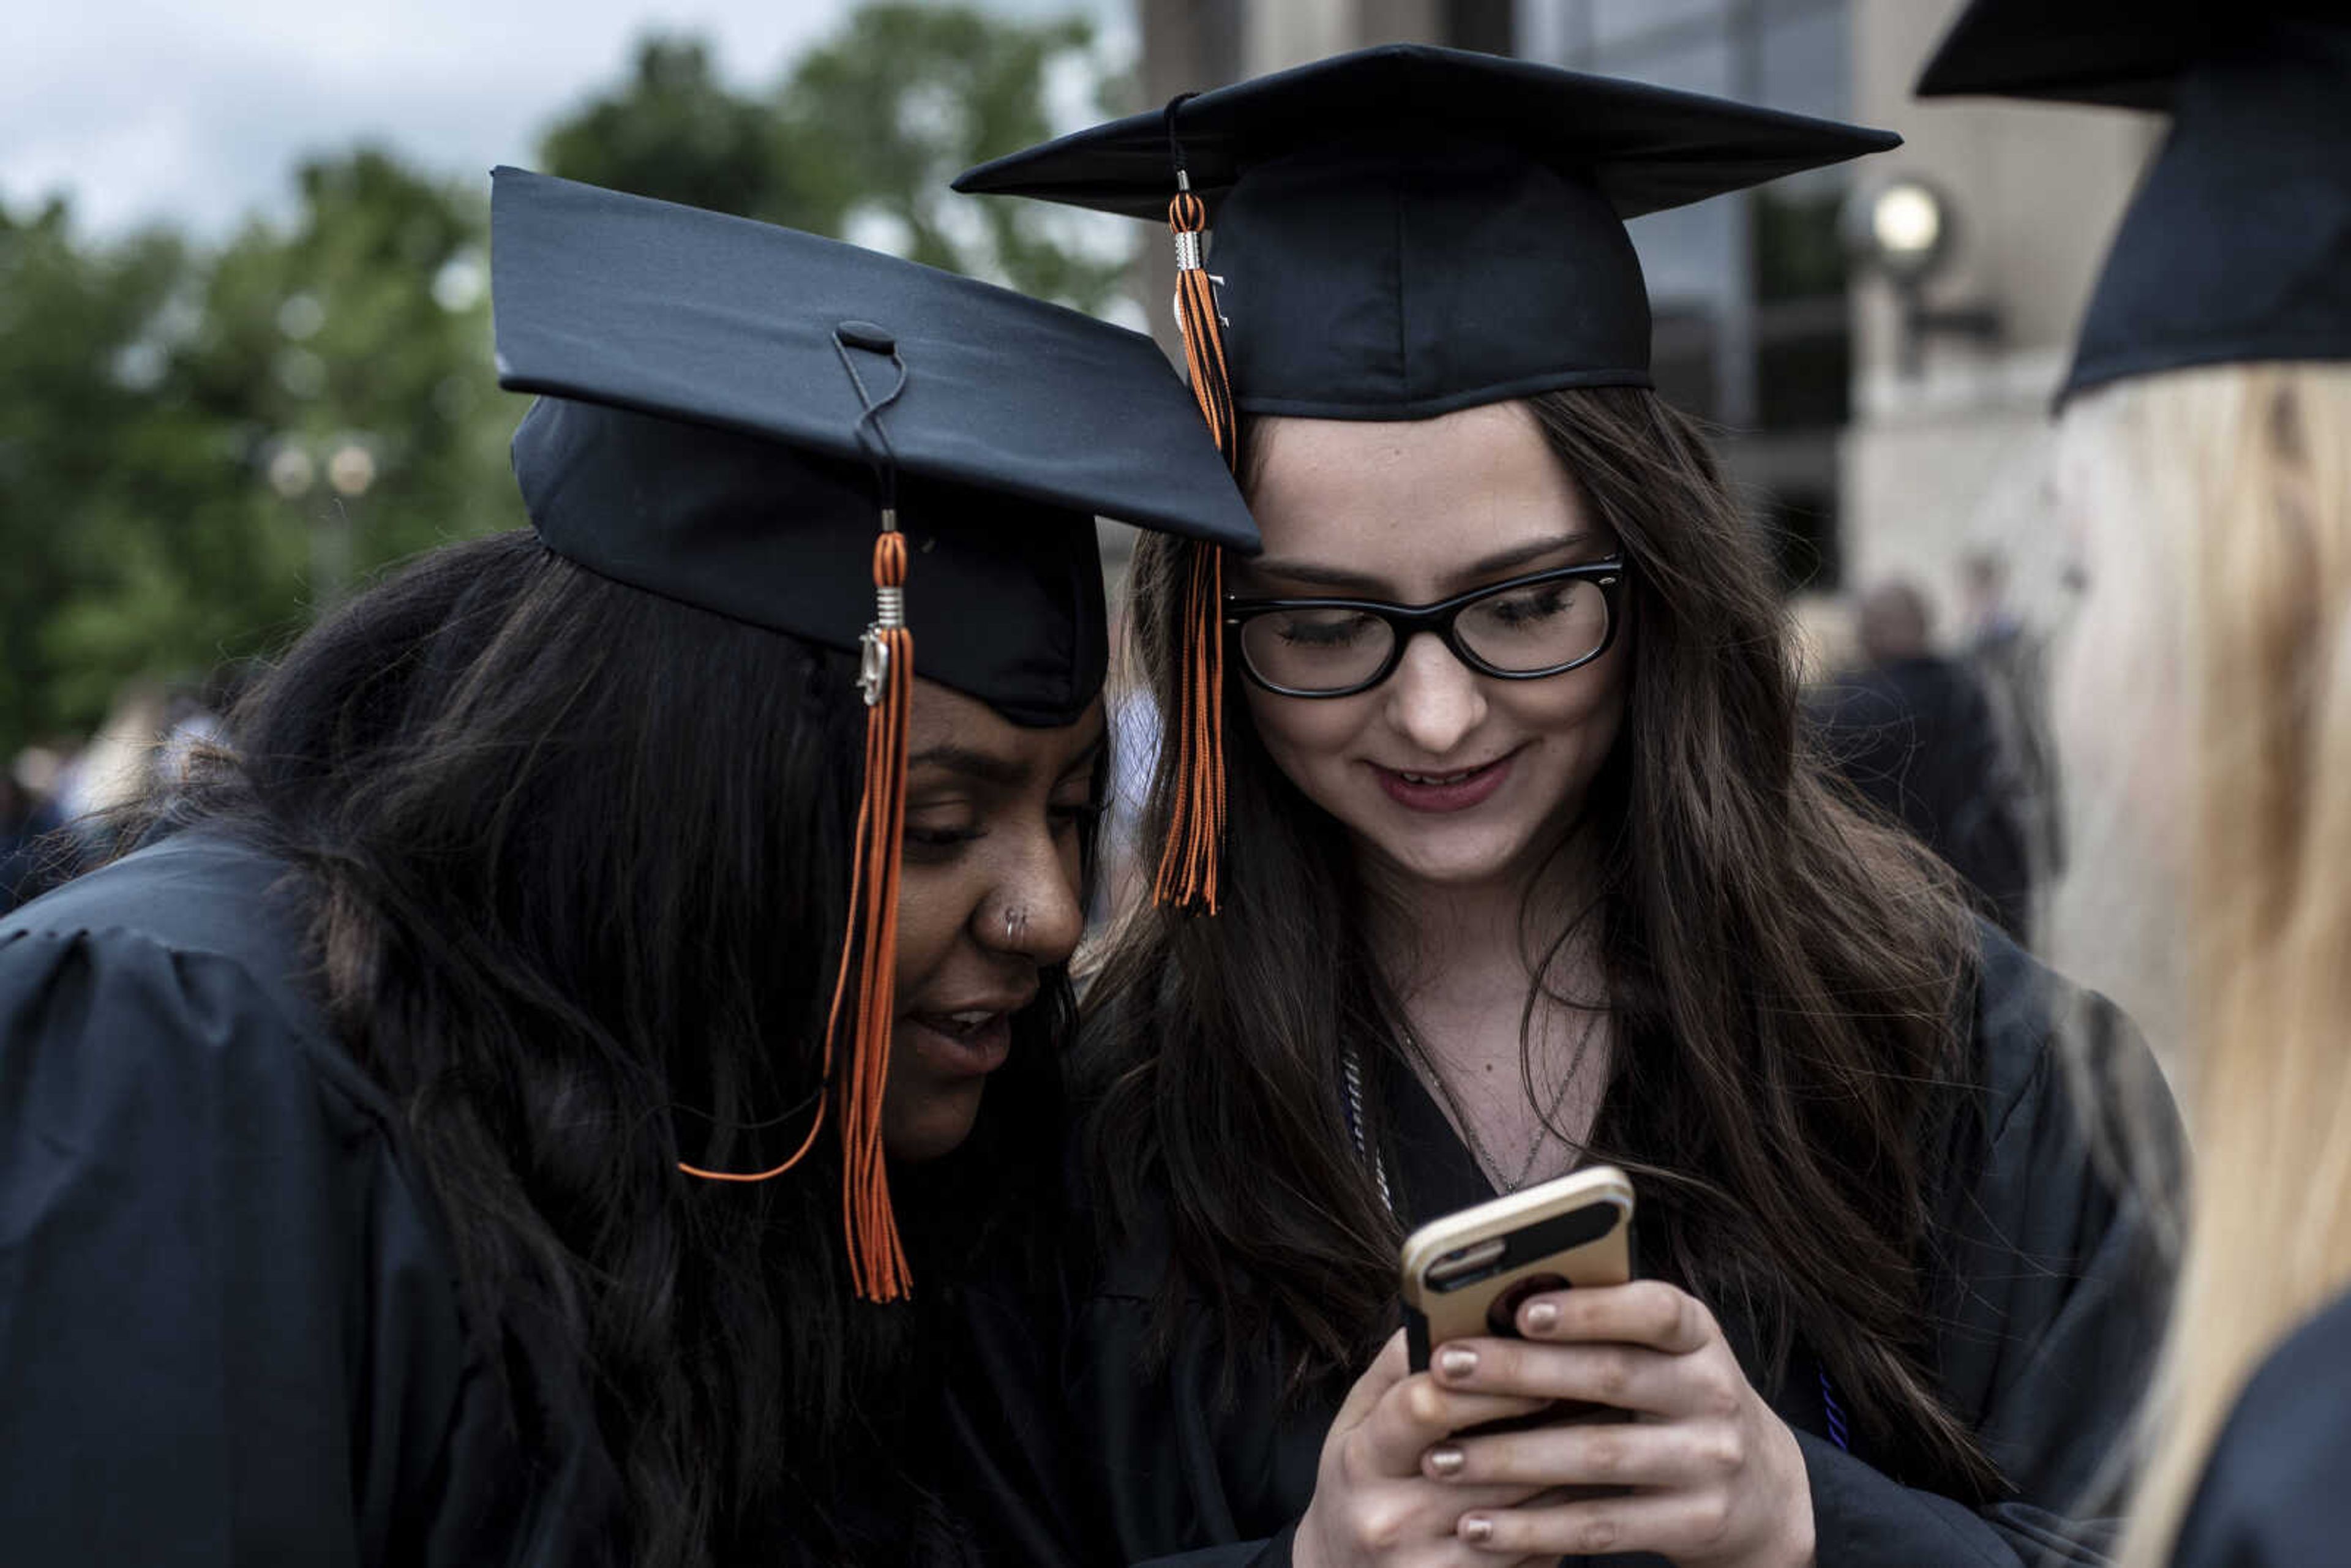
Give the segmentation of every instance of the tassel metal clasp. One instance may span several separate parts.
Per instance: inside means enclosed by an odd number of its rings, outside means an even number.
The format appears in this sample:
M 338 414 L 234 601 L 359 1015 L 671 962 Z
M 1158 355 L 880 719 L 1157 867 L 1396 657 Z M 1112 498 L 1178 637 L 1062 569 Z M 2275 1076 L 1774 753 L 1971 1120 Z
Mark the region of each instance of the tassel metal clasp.
M 861 659 L 857 685 L 865 706 L 871 708 L 879 706 L 887 688 L 891 660 L 891 650 L 883 637 L 882 626 L 877 622 L 867 629 L 861 638 Z
M 1221 310 L 1221 295 L 1227 280 L 1220 275 L 1207 274 L 1210 287 L 1209 294 L 1217 322 L 1222 327 L 1229 329 L 1232 323 Z M 1185 319 L 1181 287 L 1171 298 L 1171 309 L 1179 329 L 1183 329 Z M 1197 249 L 1198 235 L 1179 234 L 1177 237 L 1179 256 L 1178 263 L 1179 271 L 1186 268 L 1186 264 L 1182 260 L 1183 240 L 1193 240 L 1193 248 Z M 1191 270 L 1202 270 L 1200 264 L 1196 261 L 1188 265 Z
M 905 628 L 904 587 L 898 584 L 876 582 L 876 616 L 861 638 L 858 687 L 867 707 L 878 707 L 886 692 L 891 674 L 892 648 L 885 633 Z M 893 505 L 884 505 L 881 516 L 881 529 L 885 535 L 899 532 L 896 510 Z
M 878 706 L 886 690 L 891 674 L 892 648 L 886 633 L 905 628 L 903 587 L 881 587 L 876 589 L 877 616 L 860 639 L 861 658 L 857 685 L 867 707 Z

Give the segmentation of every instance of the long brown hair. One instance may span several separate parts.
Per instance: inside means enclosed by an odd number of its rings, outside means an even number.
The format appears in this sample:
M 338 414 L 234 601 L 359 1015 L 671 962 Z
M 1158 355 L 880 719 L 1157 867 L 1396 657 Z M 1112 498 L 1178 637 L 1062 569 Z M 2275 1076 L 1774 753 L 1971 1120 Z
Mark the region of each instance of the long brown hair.
M 1591 1152 L 1632 1169 L 1643 1192 L 1646 1268 L 1757 1325 L 1760 1364 L 1779 1367 L 1798 1336 L 1819 1357 L 1876 1454 L 1912 1481 L 1963 1497 L 1990 1496 L 2000 1479 L 1967 1428 L 1940 1404 L 1924 1343 L 1928 1137 L 1946 1106 L 1932 1090 L 1963 1070 L 1977 936 L 1947 873 L 1835 795 L 1804 749 L 1790 640 L 1766 545 L 1729 497 L 1697 427 L 1645 389 L 1546 392 L 1529 401 L 1547 439 L 1630 563 L 1633 635 L 1625 725 L 1578 831 L 1598 877 L 1591 921 L 1618 1041 Z M 1342 1113 L 1342 1051 L 1402 1051 L 1401 1011 L 1360 916 L 1365 897 L 1344 832 L 1276 768 L 1238 700 L 1228 702 L 1228 871 L 1225 908 L 1212 920 L 1140 909 L 1111 941 L 1091 990 L 1087 1067 L 1102 1087 L 1088 1128 L 1089 1157 L 1114 1233 L 1165 1203 L 1174 1252 L 1157 1317 L 1164 1342 L 1187 1296 L 1206 1301 L 1228 1347 L 1285 1331 L 1292 1393 L 1353 1375 L 1394 1322 L 1395 1223 L 1353 1151 Z M 1170 711 L 1185 574 L 1178 552 L 1146 539 L 1132 580 L 1136 650 L 1164 711 Z M 1539 929 L 1532 899 L 1520 924 L 1537 975 L 1571 933 Z M 1172 779 L 1162 768 L 1148 819 L 1163 830 Z

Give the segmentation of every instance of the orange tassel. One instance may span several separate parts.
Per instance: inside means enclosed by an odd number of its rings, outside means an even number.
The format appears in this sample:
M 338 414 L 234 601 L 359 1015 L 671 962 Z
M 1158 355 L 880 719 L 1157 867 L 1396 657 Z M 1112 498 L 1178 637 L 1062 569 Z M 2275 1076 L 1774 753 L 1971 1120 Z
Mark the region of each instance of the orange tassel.
M 1212 544 L 1193 542 L 1185 615 L 1183 666 L 1170 739 L 1176 747 L 1176 785 L 1169 826 L 1154 885 L 1155 901 L 1164 906 L 1217 913 L 1226 820 L 1226 798 L 1223 757 L 1223 635 L 1221 550 Z M 1207 208 L 1179 168 L 1179 191 L 1168 208 L 1178 256 L 1176 313 L 1184 342 L 1188 379 L 1217 449 L 1229 466 L 1236 459 L 1238 429 L 1213 277 L 1207 271 L 1199 237 L 1207 226 Z
M 843 1217 L 853 1287 L 861 1300 L 890 1302 L 909 1294 L 911 1281 L 891 1201 L 881 1128 L 894 1019 L 894 971 L 914 649 L 902 611 L 908 555 L 903 535 L 892 522 L 877 538 L 872 572 L 882 610 L 865 636 L 861 682 L 869 709 L 862 790 L 855 827 L 848 925 L 827 1021 L 820 1072 L 827 1098 L 840 1096 L 843 1172 Z M 780 1165 L 758 1173 L 726 1173 L 679 1164 L 684 1174 L 713 1180 L 747 1183 L 769 1180 L 794 1168 L 811 1149 L 826 1117 L 824 1102 L 800 1147 Z M 841 1084 L 832 1083 L 835 1047 L 852 971 L 858 975 L 857 1009 Z
M 1176 315 L 1186 352 L 1188 379 L 1219 452 L 1230 466 L 1236 457 L 1237 433 L 1233 399 L 1222 337 L 1222 320 L 1215 296 L 1215 278 L 1207 271 L 1200 239 L 1207 225 L 1205 202 L 1188 189 L 1187 181 L 1169 205 L 1169 223 L 1176 238 L 1177 257 Z
M 843 1211 L 852 1281 L 862 1300 L 891 1301 L 907 1295 L 911 1282 L 890 1197 L 881 1128 L 894 1019 L 894 975 L 914 651 L 901 601 L 908 564 L 905 542 L 893 523 L 876 540 L 873 576 L 883 611 L 867 634 L 862 682 L 870 708 L 855 881 L 862 902 L 852 910 L 852 935 L 861 962 L 855 1030 L 846 1066 L 842 1111 Z M 838 988 L 829 1038 L 836 1027 L 843 986 Z
M 834 349 L 864 411 L 856 428 L 862 444 L 871 433 L 882 513 L 872 561 L 876 612 L 862 640 L 858 685 L 868 710 L 862 786 L 854 831 L 848 917 L 823 1038 L 818 1113 L 800 1147 L 782 1164 L 758 1173 L 723 1173 L 678 1165 L 689 1176 L 730 1182 L 763 1182 L 789 1171 L 808 1155 L 826 1120 L 827 1102 L 836 1100 L 842 1160 L 842 1217 L 852 1286 L 861 1300 L 893 1301 L 910 1293 L 911 1279 L 891 1199 L 882 1127 L 895 1015 L 894 983 L 914 648 L 904 609 L 908 555 L 895 511 L 894 458 L 879 418 L 904 392 L 908 371 L 887 329 L 852 320 L 835 327 Z M 895 384 L 878 402 L 870 394 L 850 350 L 886 356 L 898 373 Z M 852 970 L 858 976 L 856 1011 L 840 1082 L 833 1076 Z
M 1176 780 L 1168 829 L 1154 885 L 1155 901 L 1163 906 L 1217 913 L 1226 805 L 1222 756 L 1223 716 L 1221 551 L 1216 546 L 1196 542 L 1190 546 L 1191 568 L 1186 604 L 1186 643 L 1179 685 L 1179 709 L 1169 738 L 1176 748 Z

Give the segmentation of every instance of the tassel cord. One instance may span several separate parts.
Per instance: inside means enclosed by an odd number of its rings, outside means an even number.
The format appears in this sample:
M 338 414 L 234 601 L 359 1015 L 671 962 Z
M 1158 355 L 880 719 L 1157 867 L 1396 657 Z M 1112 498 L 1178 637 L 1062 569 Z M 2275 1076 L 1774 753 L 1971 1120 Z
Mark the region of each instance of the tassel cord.
M 882 1126 L 895 1013 L 894 974 L 907 771 L 906 756 L 914 649 L 907 628 L 883 624 L 872 634 L 886 665 L 878 699 L 869 712 L 866 800 L 861 810 L 870 834 L 860 845 L 860 860 L 872 867 L 856 918 L 863 933 L 855 1041 L 847 1064 L 843 1113 L 843 1216 L 853 1281 L 860 1298 L 883 1302 L 907 1295 L 911 1283 L 890 1195 Z M 877 580 L 883 579 L 882 559 L 894 555 L 898 580 L 904 581 L 904 536 L 892 531 L 877 541 Z
M 1178 709 L 1172 721 L 1175 774 L 1167 830 L 1154 883 L 1154 901 L 1163 906 L 1217 914 L 1227 814 L 1224 761 L 1224 708 L 1222 554 L 1212 543 L 1192 543 L 1179 672 Z M 1177 112 L 1189 94 L 1170 100 L 1165 117 L 1177 190 L 1167 209 L 1177 260 L 1175 312 L 1184 345 L 1187 378 L 1216 447 L 1229 468 L 1238 463 L 1238 423 L 1215 278 L 1207 269 L 1202 237 L 1207 229 L 1207 205 L 1192 189 L 1176 126 Z
M 801 1146 L 783 1164 L 758 1173 L 724 1173 L 679 1163 L 682 1172 L 705 1179 L 744 1183 L 768 1180 L 789 1171 L 808 1155 L 827 1121 L 825 1101 L 839 1099 L 834 1118 L 842 1153 L 842 1218 L 852 1284 L 861 1300 L 895 1301 L 910 1293 L 911 1279 L 890 1195 L 883 1122 L 895 1014 L 895 964 L 914 643 L 904 616 L 908 550 L 896 519 L 894 453 L 879 416 L 905 391 L 908 371 L 890 333 L 866 323 L 847 321 L 834 330 L 835 348 L 863 409 L 857 431 L 874 468 L 882 519 L 872 562 L 877 612 L 862 640 L 859 685 L 868 710 L 862 789 L 853 833 L 848 919 L 822 1042 L 823 1102 Z M 852 346 L 888 357 L 898 374 L 884 396 L 872 398 L 849 351 Z M 845 1016 L 852 971 L 858 978 L 855 1012 Z M 852 1038 L 845 1052 L 838 1048 L 845 1019 Z

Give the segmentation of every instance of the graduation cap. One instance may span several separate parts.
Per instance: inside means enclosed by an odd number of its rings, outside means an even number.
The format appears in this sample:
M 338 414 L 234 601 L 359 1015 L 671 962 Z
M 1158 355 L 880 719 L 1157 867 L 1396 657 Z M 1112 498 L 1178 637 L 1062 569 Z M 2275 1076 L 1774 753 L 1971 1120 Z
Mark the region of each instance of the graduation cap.
M 1625 221 L 1899 144 L 1893 134 L 1520 60 L 1416 44 L 1363 49 L 1171 102 L 1165 110 L 1117 120 L 974 168 L 954 182 L 959 192 L 1026 195 L 1140 217 L 1165 215 L 1176 235 L 1179 319 L 1194 391 L 1221 449 L 1232 455 L 1238 413 L 1405 421 L 1564 387 L 1651 385 L 1649 299 Z M 1163 903 L 1213 904 L 1222 800 L 1213 762 L 1178 766 L 1178 810 L 1155 889 Z M 1195 551 L 1192 643 L 1179 740 L 1219 732 L 1215 550 Z M 1201 236 L 1214 219 L 1213 256 Z
M 1961 14 L 1923 71 L 1916 90 L 1923 97 L 1977 94 L 2169 111 L 2172 128 L 2125 214 L 2085 313 L 2060 400 L 2117 379 L 2207 363 L 2351 358 L 2351 18 L 2336 0 L 1979 0 Z
M 1249 552 L 1258 548 L 1255 525 L 1180 382 L 1148 338 L 977 281 L 787 229 L 502 167 L 493 174 L 493 298 L 500 384 L 542 394 L 513 437 L 513 464 L 534 528 L 549 548 L 601 576 L 742 622 L 859 654 L 869 723 L 849 931 L 825 1045 L 827 1084 L 842 1143 L 852 1270 L 862 1296 L 892 1300 L 906 1286 L 881 1154 L 880 1113 L 890 1039 L 907 704 L 916 671 L 1030 727 L 1073 723 L 1102 686 L 1108 644 L 1093 518 L 1098 514 Z M 813 1145 L 823 1112 L 797 1154 L 773 1170 L 743 1176 L 681 1167 L 716 1179 L 763 1180 L 789 1169 Z M 832 1070 L 853 972 L 857 1007 L 838 1082 Z
M 1900 144 L 1893 134 L 1516 59 L 1419 45 L 1388 45 L 1350 53 L 1178 100 L 1166 110 L 1114 120 L 971 169 L 955 182 L 958 191 L 1028 195 L 1135 216 L 1159 216 L 1186 183 L 1215 225 L 1213 265 L 1235 402 L 1240 412 L 1374 420 L 1411 420 L 1563 386 L 1650 385 L 1648 296 L 1624 221 Z

